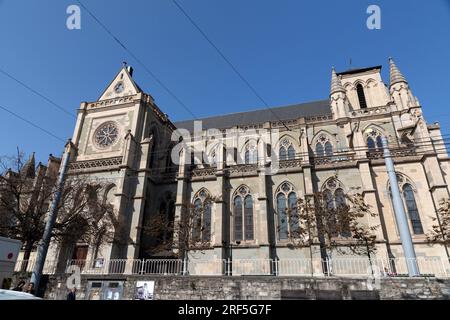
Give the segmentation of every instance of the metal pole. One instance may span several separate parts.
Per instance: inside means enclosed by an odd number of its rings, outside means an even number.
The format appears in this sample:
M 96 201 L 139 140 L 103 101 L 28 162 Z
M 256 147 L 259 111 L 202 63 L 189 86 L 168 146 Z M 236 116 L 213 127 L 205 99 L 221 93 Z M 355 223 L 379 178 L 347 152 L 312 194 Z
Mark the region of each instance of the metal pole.
M 232 255 L 233 245 L 231 241 L 230 239 L 230 251 L 229 266 L 229 274 L 227 275 L 232 276 L 232 265 L 233 257 Z
M 71 140 L 69 139 L 63 156 L 61 169 L 60 170 L 56 186 L 56 192 L 51 204 L 49 212 L 42 239 L 40 241 L 37 252 L 37 256 L 35 266 L 34 266 L 31 278 L 31 284 L 33 282 L 36 293 L 38 292 L 40 279 L 41 278 L 44 265 L 51 237 L 53 227 L 57 216 L 58 206 L 61 196 L 64 184 L 65 178 L 69 163 L 71 154 L 72 146 Z
M 397 177 L 395 172 L 394 165 L 390 151 L 388 147 L 388 142 L 386 137 L 382 137 L 382 141 L 384 153 L 385 162 L 389 178 L 394 209 L 395 216 L 401 240 L 407 266 L 409 276 L 419 276 L 420 274 L 416 261 L 416 256 L 408 223 L 405 212 L 403 203 L 398 185 Z

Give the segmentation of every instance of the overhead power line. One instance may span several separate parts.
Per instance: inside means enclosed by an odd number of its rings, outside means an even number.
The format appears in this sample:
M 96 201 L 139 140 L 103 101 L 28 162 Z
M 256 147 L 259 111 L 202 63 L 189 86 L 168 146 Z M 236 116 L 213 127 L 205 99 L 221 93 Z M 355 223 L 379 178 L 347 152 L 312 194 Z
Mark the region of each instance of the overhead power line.
M 194 20 L 183 8 L 176 0 L 171 0 L 175 5 L 199 32 L 204 38 L 215 50 L 220 56 L 227 64 L 246 85 L 252 92 L 265 106 L 284 126 L 287 130 L 292 131 L 288 127 L 283 120 L 281 120 L 269 105 L 262 97 L 257 91 L 250 83 L 234 65 L 223 53 L 218 47 L 208 36 L 200 27 Z
M 67 142 L 65 140 L 57 136 L 51 132 L 45 129 L 31 121 L 15 113 L 6 107 L 1 105 L 0 104 L 0 109 L 1 109 L 12 115 L 17 118 L 25 122 L 34 127 L 60 141 L 65 142 Z
M 179 97 L 165 84 L 143 63 L 141 59 L 138 58 L 136 54 L 135 54 L 115 35 L 112 32 L 104 23 L 102 23 L 100 19 L 95 16 L 93 12 L 88 9 L 80 0 L 76 0 L 84 10 L 95 20 L 112 39 L 130 55 L 148 74 L 174 99 L 195 119 L 198 119 L 195 115 Z
M 32 88 L 31 87 L 9 73 L 4 70 L 0 68 L 0 72 L 6 76 L 19 84 L 36 95 L 40 97 L 45 100 L 58 109 L 75 119 L 76 119 L 76 116 L 72 113 L 67 110 L 63 107 L 52 100 L 43 94 Z

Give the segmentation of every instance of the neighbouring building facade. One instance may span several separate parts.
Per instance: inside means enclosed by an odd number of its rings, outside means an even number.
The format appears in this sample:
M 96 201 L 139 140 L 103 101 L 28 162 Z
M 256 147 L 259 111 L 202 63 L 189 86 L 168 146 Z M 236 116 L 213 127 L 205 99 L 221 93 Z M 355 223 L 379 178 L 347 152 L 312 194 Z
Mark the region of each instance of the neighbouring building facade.
M 321 258 L 320 244 L 313 244 L 314 250 L 308 247 L 292 247 L 287 236 L 290 225 L 285 211 L 299 199 L 326 189 L 337 202 L 341 194 L 360 193 L 378 216 L 362 218 L 367 225 L 376 226 L 377 248 L 375 255 L 379 259 L 402 258 L 403 252 L 392 204 L 388 177 L 383 157 L 381 136 L 388 139 L 417 257 L 439 257 L 448 269 L 448 250 L 443 244 L 428 244 L 426 235 L 432 228 L 440 200 L 449 198 L 449 158 L 443 142 L 439 124 L 426 123 L 419 102 L 404 76 L 390 58 L 390 83 L 386 86 L 381 77 L 381 66 L 332 73 L 329 99 L 296 105 L 231 114 L 200 119 L 201 125 L 192 121 L 171 122 L 167 114 L 163 113 L 150 95 L 143 92 L 133 79 L 131 67 L 123 67 L 97 101 L 81 103 L 72 140 L 74 150 L 68 175 L 79 174 L 90 176 L 109 185 L 103 197 L 111 203 L 126 223 L 127 244 L 120 243 L 106 246 L 93 258 L 93 250 L 80 243 L 72 248 L 53 248 L 47 259 L 138 259 L 151 258 L 148 248 L 152 240 L 142 232 L 142 227 L 155 213 L 163 213 L 171 220 L 181 219 L 187 208 L 200 206 L 204 208 L 198 224 L 202 227 L 192 234 L 209 244 L 198 253 L 192 252 L 189 260 L 212 261 L 222 259 L 275 259 L 279 260 Z M 256 132 L 231 147 L 221 137 L 233 132 Z M 199 150 L 208 161 L 188 161 L 196 158 L 195 150 Z M 173 154 L 178 155 L 181 163 L 173 163 Z M 273 168 L 274 162 L 278 166 L 268 174 L 267 168 Z M 183 136 L 183 144 L 179 144 L 178 136 Z
M 22 251 L 20 255 L 20 260 L 33 260 L 35 256 L 36 242 L 39 242 L 39 235 L 30 235 L 33 228 L 26 228 L 28 224 L 45 222 L 45 216 L 38 213 L 44 213 L 48 210 L 53 192 L 52 187 L 56 181 L 61 162 L 59 158 L 49 155 L 47 166 L 40 162 L 36 165 L 34 152 L 22 165 L 22 159 L 20 155 L 10 163 L 16 165 L 15 170 L 8 168 L 0 177 L 0 235 L 6 237 L 25 239 L 22 244 Z M 16 226 L 19 219 L 23 219 L 18 228 Z

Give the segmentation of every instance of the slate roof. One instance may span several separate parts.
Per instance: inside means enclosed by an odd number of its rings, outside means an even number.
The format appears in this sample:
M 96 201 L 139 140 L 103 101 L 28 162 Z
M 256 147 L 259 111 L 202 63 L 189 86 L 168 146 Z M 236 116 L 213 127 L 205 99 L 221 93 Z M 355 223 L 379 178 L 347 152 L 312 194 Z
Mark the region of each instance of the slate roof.
M 288 120 L 304 117 L 326 115 L 331 113 L 331 109 L 329 100 L 322 100 L 312 102 L 292 105 L 288 106 L 271 108 L 271 112 L 268 108 L 264 109 L 242 112 L 197 119 L 202 120 L 202 129 L 212 129 L 210 128 L 223 129 L 230 128 L 236 126 L 241 126 L 262 123 L 269 121 Z M 173 123 L 178 128 L 186 129 L 192 132 L 193 128 L 194 120 L 186 120 Z

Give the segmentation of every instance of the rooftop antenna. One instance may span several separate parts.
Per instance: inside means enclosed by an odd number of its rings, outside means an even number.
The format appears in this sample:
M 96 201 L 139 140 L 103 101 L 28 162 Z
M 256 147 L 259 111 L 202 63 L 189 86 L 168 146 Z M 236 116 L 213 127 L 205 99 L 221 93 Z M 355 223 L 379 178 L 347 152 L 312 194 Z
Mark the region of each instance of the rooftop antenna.
M 349 68 L 351 71 L 352 67 L 352 59 L 350 56 L 349 63 Z

